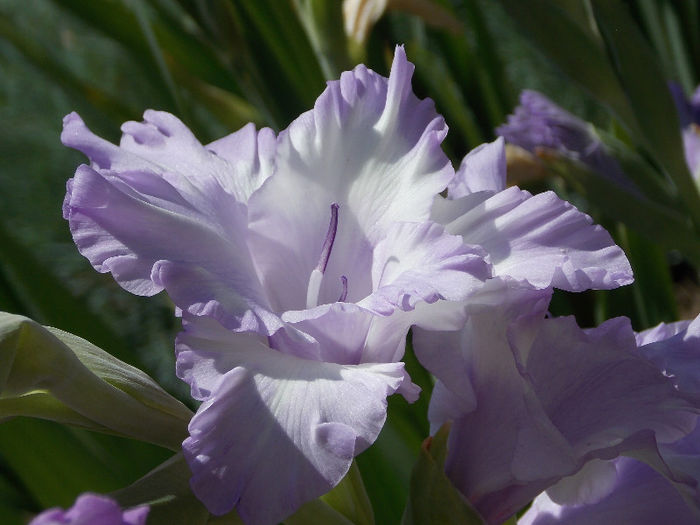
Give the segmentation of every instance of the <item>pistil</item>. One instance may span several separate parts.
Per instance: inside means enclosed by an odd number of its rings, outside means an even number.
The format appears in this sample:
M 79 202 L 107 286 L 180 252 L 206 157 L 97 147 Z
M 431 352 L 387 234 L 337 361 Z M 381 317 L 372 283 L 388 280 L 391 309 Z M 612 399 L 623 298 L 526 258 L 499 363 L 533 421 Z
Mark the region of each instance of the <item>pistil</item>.
M 312 308 L 318 305 L 318 301 L 321 285 L 323 278 L 333 246 L 337 230 L 338 222 L 338 213 L 339 205 L 335 202 L 330 205 L 331 216 L 328 230 L 322 248 L 318 264 L 311 273 L 309 280 L 307 291 L 307 300 L 306 302 L 307 308 Z M 347 279 L 345 279 L 344 284 L 343 299 L 347 294 Z

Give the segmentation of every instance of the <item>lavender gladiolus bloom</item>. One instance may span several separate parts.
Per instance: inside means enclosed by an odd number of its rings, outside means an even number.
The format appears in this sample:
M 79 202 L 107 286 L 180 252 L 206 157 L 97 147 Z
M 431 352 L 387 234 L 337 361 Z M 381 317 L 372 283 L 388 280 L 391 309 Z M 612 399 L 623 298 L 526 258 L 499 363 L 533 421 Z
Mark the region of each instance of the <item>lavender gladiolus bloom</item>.
M 126 122 L 119 148 L 91 134 L 76 114 L 66 117 L 62 140 L 90 156 L 91 166 L 81 165 L 69 183 L 64 210 L 77 246 L 99 272 L 110 272 L 127 291 L 148 296 L 165 289 L 182 313 L 185 328 L 176 345 L 178 375 L 190 384 L 193 397 L 205 401 L 190 424 L 190 436 L 182 446 L 193 473 L 191 487 L 212 513 L 222 514 L 235 508 L 247 523 L 275 523 L 332 487 L 346 474 L 353 457 L 374 442 L 386 418 L 386 397 L 397 391 L 414 400 L 418 390 L 406 377 L 401 360 L 407 332 L 419 303 L 463 299 L 493 273 L 482 249 L 467 245 L 429 218 L 433 200 L 455 174 L 440 145 L 447 128 L 430 100 L 418 100 L 409 86 L 413 68 L 399 46 L 388 80 L 361 65 L 330 83 L 311 111 L 302 115 L 276 138 L 268 128 L 256 132 L 252 125 L 204 147 L 173 115 L 147 110 L 144 123 Z
M 623 453 L 644 451 L 653 457 L 657 444 L 674 442 L 692 432 L 699 410 L 691 398 L 675 388 L 673 382 L 637 351 L 635 336 L 627 319 L 613 319 L 592 330 L 581 330 L 572 318 L 545 319 L 550 292 L 510 281 L 493 279 L 464 306 L 466 320 L 462 330 L 438 332 L 416 330 L 413 343 L 419 358 L 438 378 L 428 413 L 433 430 L 448 420 L 453 420 L 445 468 L 447 475 L 489 523 L 501 523 L 561 478 L 575 474 L 594 459 L 611 459 Z
M 178 376 L 190 384 L 193 397 L 204 402 L 189 425 L 190 436 L 182 445 L 192 472 L 191 488 L 213 514 L 223 514 L 234 508 L 248 524 L 275 523 L 340 482 L 353 458 L 375 440 L 386 418 L 386 397 L 398 391 L 411 401 L 418 395 L 400 363 L 410 325 L 457 329 L 462 317 L 444 305 L 460 305 L 496 275 L 524 279 L 540 289 L 556 286 L 569 290 L 615 287 L 632 281 L 629 263 L 607 233 L 553 193 L 535 196 L 505 185 L 505 161 L 502 140 L 469 154 L 457 175 L 439 146 L 448 128 L 430 100 L 417 100 L 411 89 L 412 66 L 399 46 L 388 79 L 360 65 L 329 84 L 314 106 L 278 135 L 250 126 L 204 147 L 173 115 L 147 110 L 144 123 L 126 122 L 119 147 L 94 136 L 75 113 L 65 118 L 63 142 L 89 155 L 91 166 L 81 165 L 69 183 L 63 210 L 79 249 L 99 272 L 110 272 L 122 287 L 139 295 L 152 295 L 165 289 L 182 314 L 184 328 L 176 343 Z M 448 200 L 439 195 L 449 185 Z
M 524 525 L 587 524 L 614 525 L 621 523 L 649 524 L 670 523 L 685 525 L 696 524 L 700 519 L 700 424 L 692 432 L 678 441 L 659 444 L 656 450 L 608 461 L 600 461 L 591 468 L 585 468 L 570 478 L 566 478 L 536 498 L 532 506 L 518 523 Z M 665 325 L 637 334 L 638 351 L 648 358 L 670 379 L 678 390 L 696 400 L 700 400 L 700 316 L 691 323 L 687 321 Z
M 59 508 L 49 509 L 36 516 L 28 525 L 144 525 L 149 511 L 148 506 L 141 506 L 126 510 L 122 510 L 118 504 L 109 497 L 89 493 L 85 493 L 78 497 L 73 507 L 65 511 Z
M 520 104 L 509 117 L 507 123 L 497 128 L 496 133 L 504 137 L 506 141 L 519 146 L 533 153 L 539 148 L 548 148 L 570 158 L 581 162 L 615 182 L 628 188 L 632 185 L 618 163 L 607 151 L 606 147 L 597 135 L 592 125 L 566 111 L 540 93 L 530 90 L 524 90 L 520 96 Z

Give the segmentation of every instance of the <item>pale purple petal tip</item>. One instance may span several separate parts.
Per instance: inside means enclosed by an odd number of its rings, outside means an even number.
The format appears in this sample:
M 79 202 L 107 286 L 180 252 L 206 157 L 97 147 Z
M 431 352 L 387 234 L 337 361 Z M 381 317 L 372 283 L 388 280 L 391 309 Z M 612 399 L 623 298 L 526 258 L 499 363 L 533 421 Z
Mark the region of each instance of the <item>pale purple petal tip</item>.
M 485 191 L 498 192 L 504 190 L 506 186 L 506 163 L 505 146 L 503 137 L 498 137 L 494 142 L 481 145 L 471 151 L 465 156 L 455 177 L 448 186 L 448 199 L 457 199 L 476 192 Z

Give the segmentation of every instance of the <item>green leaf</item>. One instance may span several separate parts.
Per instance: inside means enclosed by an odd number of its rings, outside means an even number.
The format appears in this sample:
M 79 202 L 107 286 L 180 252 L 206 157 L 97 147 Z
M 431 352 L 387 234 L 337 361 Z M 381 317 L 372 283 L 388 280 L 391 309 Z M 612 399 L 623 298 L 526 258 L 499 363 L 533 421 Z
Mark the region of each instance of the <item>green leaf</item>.
M 527 38 L 567 76 L 581 85 L 602 103 L 608 106 L 625 122 L 633 126 L 635 122 L 629 103 L 619 84 L 614 71 L 609 62 L 601 43 L 595 37 L 592 31 L 579 25 L 558 3 L 547 0 L 531 0 L 527 2 L 520 0 L 499 0 L 499 2 L 510 15 Z
M 434 436 L 426 439 L 421 447 L 419 458 L 414 467 L 411 477 L 410 495 L 402 521 L 402 525 L 481 525 L 485 522 L 476 511 L 472 508 L 464 497 L 452 484 L 444 472 L 444 464 L 447 453 L 447 443 L 450 429 L 449 424 L 445 424 Z
M 129 361 L 139 363 L 141 358 L 128 346 L 119 333 L 115 332 L 97 315 L 91 311 L 86 302 L 75 296 L 67 286 L 48 268 L 40 263 L 30 250 L 6 231 L 0 223 L 0 244 L 3 248 L 0 252 L 0 274 L 4 275 L 4 280 L 11 288 L 11 292 L 16 301 L 22 304 L 22 312 L 42 323 L 62 327 L 71 332 L 76 333 L 93 341 L 99 346 L 109 346 L 110 352 Z
M 26 418 L 17 418 L 11 421 L 0 424 L 0 455 L 21 482 L 24 488 L 36 501 L 41 508 L 56 506 L 66 507 L 72 505 L 77 494 L 87 491 L 104 492 L 116 489 L 123 480 L 94 455 L 69 429 L 50 422 Z
M 152 59 L 157 68 L 163 83 L 166 87 L 174 105 L 180 114 L 184 114 L 184 108 L 177 88 L 174 81 L 171 73 L 165 61 L 164 54 L 157 40 L 147 11 L 143 6 L 140 0 L 122 0 L 125 6 L 132 11 L 136 19 L 139 28 L 148 47 Z
M 633 131 L 637 131 L 638 139 L 654 157 L 676 185 L 679 195 L 695 225 L 696 230 L 700 230 L 700 196 L 685 161 L 677 112 L 667 85 L 667 80 L 655 56 L 625 5 L 618 1 L 592 0 L 597 23 L 615 66 L 618 77 L 634 113 L 634 120 L 624 119 Z
M 51 81 L 60 85 L 70 92 L 76 95 L 76 100 L 81 100 L 97 108 L 112 119 L 123 120 L 132 116 L 134 111 L 119 100 L 98 87 L 78 77 L 57 58 L 52 50 L 42 45 L 17 29 L 12 23 L 10 19 L 0 16 L 0 37 L 9 42 L 30 62 Z
M 650 162 L 647 158 L 642 157 L 637 151 L 630 148 L 626 143 L 609 133 L 604 132 L 593 127 L 593 131 L 605 145 L 606 153 L 612 156 L 620 165 L 624 174 L 632 180 L 643 193 L 646 198 L 668 208 L 676 210 L 681 204 L 667 180 Z
M 162 76 L 158 62 L 153 55 L 147 39 L 142 32 L 133 30 L 139 27 L 139 19 L 119 0 L 104 0 L 98 3 L 75 0 L 55 0 L 57 4 L 84 20 L 92 28 L 102 32 L 120 42 L 130 52 L 134 62 L 140 64 L 144 75 L 153 83 L 160 86 L 160 92 L 166 95 L 163 100 L 167 105 L 165 109 L 174 110 L 176 106 L 172 93 L 167 83 Z
M 331 80 L 338 78 L 342 72 L 351 69 L 351 64 L 348 49 L 348 41 L 346 37 L 343 22 L 342 2 L 323 0 L 294 0 L 293 2 L 300 20 L 304 28 L 326 79 Z
M 275 61 L 265 68 L 264 80 L 271 81 L 283 74 L 287 84 L 286 88 L 292 88 L 293 96 L 306 107 L 310 107 L 324 86 L 323 75 L 307 37 L 289 2 L 281 2 L 274 0 L 262 0 L 236 3 L 229 1 L 232 5 L 239 3 L 238 12 L 245 15 L 251 26 L 245 37 L 252 46 L 253 57 L 263 44 L 269 50 Z
M 619 224 L 616 230 L 616 239 L 628 258 L 634 272 L 635 281 L 628 287 L 612 291 L 595 292 L 598 303 L 596 314 L 596 323 L 599 324 L 613 316 L 626 315 L 630 317 L 636 330 L 642 330 L 663 322 L 670 322 L 678 320 L 678 314 L 667 257 L 667 250 L 643 237 L 639 234 Z M 634 310 L 630 311 L 630 304 L 634 305 Z
M 321 499 L 317 499 L 304 505 L 294 514 L 284 520 L 284 525 L 307 525 L 311 523 L 322 523 L 325 525 L 353 525 L 353 522 Z
M 25 415 L 47 419 L 93 430 L 131 437 L 179 451 L 182 440 L 187 436 L 187 426 L 192 414 L 184 405 L 170 396 L 143 372 L 117 359 L 84 340 L 56 329 L 47 329 L 24 317 L 0 312 L 0 420 Z
M 438 54 L 430 52 L 419 42 L 412 43 L 407 49 L 407 53 L 416 65 L 416 75 L 428 87 L 431 97 L 450 119 L 450 125 L 462 134 L 467 143 L 474 146 L 484 142 L 485 137 L 480 129 L 470 105 L 466 101 L 444 58 Z
M 184 12 L 171 4 L 169 9 L 153 6 L 143 0 L 105 0 L 97 3 L 78 0 L 53 0 L 62 8 L 85 21 L 90 28 L 100 32 L 119 43 L 128 54 L 132 62 L 140 67 L 145 81 L 158 87 L 154 94 L 159 98 L 149 101 L 149 105 L 176 112 L 190 127 L 197 128 L 201 114 L 197 112 L 197 103 L 186 97 L 183 89 L 189 89 L 191 85 L 207 85 L 214 89 L 230 92 L 236 97 L 240 97 L 243 92 L 237 70 L 228 63 L 226 54 L 212 45 L 212 35 L 198 27 L 195 21 Z M 218 111 L 212 111 L 208 117 L 218 118 L 222 116 Z M 232 108 L 228 106 L 223 116 L 228 116 Z M 196 129 L 201 136 L 203 130 Z

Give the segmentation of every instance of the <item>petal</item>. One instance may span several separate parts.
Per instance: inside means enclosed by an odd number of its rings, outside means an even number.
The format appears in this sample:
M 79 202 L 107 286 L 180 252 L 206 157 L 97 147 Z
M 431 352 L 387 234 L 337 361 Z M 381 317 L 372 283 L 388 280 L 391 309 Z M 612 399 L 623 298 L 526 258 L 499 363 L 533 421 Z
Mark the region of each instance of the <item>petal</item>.
M 226 160 L 241 176 L 229 179 L 231 183 L 235 185 L 235 194 L 241 201 L 246 202 L 252 193 L 258 189 L 274 170 L 275 153 L 277 140 L 273 131 L 268 128 L 263 128 L 256 132 L 255 127 L 252 123 L 245 126 L 238 131 L 215 141 L 207 145 L 206 149 L 215 153 L 220 157 Z
M 606 498 L 591 504 L 577 505 L 558 505 L 545 493 L 536 498 L 532 506 L 518 521 L 519 525 L 553 525 L 557 524 L 576 525 L 588 525 L 592 523 L 599 525 L 617 525 L 623 523 L 632 523 L 642 525 L 656 525 L 660 523 L 671 523 L 681 525 L 689 525 L 697 523 L 697 516 L 694 516 L 681 497 L 661 475 L 642 463 L 628 458 L 621 458 L 614 462 L 616 473 L 615 485 Z
M 459 420 L 462 415 L 474 411 L 476 407 L 476 395 L 465 374 L 463 374 L 462 379 L 464 386 L 458 389 L 448 389 L 443 382 L 439 380 L 435 383 L 431 396 L 428 415 L 430 423 L 430 431 L 433 435 L 441 428 L 443 424 L 449 421 Z M 464 371 L 457 367 L 457 373 Z
M 284 323 L 278 331 L 264 339 L 260 339 L 258 335 L 241 333 L 235 336 L 242 341 L 248 340 L 266 342 L 270 347 L 286 354 L 300 358 L 331 363 L 353 365 L 367 363 L 397 362 L 403 357 L 406 343 L 406 335 L 413 321 L 413 317 L 404 313 L 398 313 L 388 317 L 376 315 L 353 304 L 335 303 L 308 310 L 283 313 Z M 194 339 L 209 341 L 214 333 L 219 333 L 221 327 L 211 318 L 195 317 L 187 314 L 182 318 L 186 330 L 179 335 L 176 341 L 177 375 L 192 386 L 192 396 L 200 400 L 207 399 L 216 386 L 221 370 L 228 370 L 233 367 L 227 345 L 222 346 L 223 352 L 200 351 L 183 341 Z M 410 402 L 414 402 L 420 390 L 406 374 L 400 393 Z M 221 336 L 228 344 L 232 335 L 222 331 Z
M 73 112 L 63 118 L 63 130 L 61 134 L 61 140 L 64 145 L 82 152 L 90 159 L 91 166 L 97 170 L 104 169 L 119 171 L 132 171 L 149 168 L 151 163 L 134 155 L 129 154 L 117 146 L 95 135 L 90 131 L 77 113 Z
M 617 479 L 617 472 L 614 461 L 607 461 L 595 459 L 585 464 L 575 475 L 566 477 L 547 490 L 548 495 L 557 503 L 574 505 L 595 503 L 605 498 L 614 490 Z
M 487 191 L 500 192 L 506 188 L 506 160 L 505 147 L 503 138 L 499 137 L 494 142 L 483 144 L 470 151 L 464 158 L 454 178 L 448 186 L 448 199 L 457 199 L 476 192 Z
M 359 364 L 363 362 L 396 362 L 402 357 L 407 333 L 411 323 L 409 319 L 402 319 L 379 316 L 357 305 L 345 303 L 331 303 L 312 310 L 286 312 L 282 317 L 289 326 L 313 338 L 318 344 L 318 360 L 340 364 Z M 295 351 L 291 350 L 287 352 L 298 355 Z
M 619 441 L 636 432 L 647 429 L 653 430 L 660 442 L 674 441 L 689 433 L 695 426 L 695 410 L 674 387 L 672 382 L 636 352 L 636 344 L 629 320 L 625 318 L 613 319 L 594 329 L 584 331 L 577 327 L 574 318 L 547 319 L 530 349 L 517 349 L 519 364 L 554 424 L 580 454 Z
M 666 325 L 660 325 L 650 331 L 637 335 L 638 340 L 645 342 L 639 349 L 640 353 L 648 358 L 665 375 L 671 378 L 673 382 L 681 392 L 691 395 L 700 402 L 700 316 L 691 322 L 683 321 Z
M 686 320 L 672 323 L 662 323 L 652 328 L 643 331 L 636 334 L 637 345 L 640 346 L 670 338 L 683 331 L 686 330 L 691 321 Z
M 285 290 L 279 301 L 284 310 L 302 309 L 299 297 L 305 297 L 306 281 L 318 261 L 320 249 L 328 226 L 329 208 L 333 202 L 339 205 L 338 231 L 327 271 L 334 284 L 344 274 L 351 284 L 348 301 L 355 302 L 371 292 L 369 279 L 371 248 L 384 236 L 390 224 L 397 221 L 418 222 L 428 219 L 433 197 L 444 189 L 454 173 L 439 145 L 447 132 L 444 121 L 435 111 L 433 101 L 417 99 L 411 90 L 410 80 L 413 69 L 401 47 L 397 47 L 390 77 L 386 79 L 361 65 L 331 82 L 317 101 L 313 110 L 301 115 L 279 136 L 276 173 L 250 198 L 250 215 L 256 261 L 270 294 Z M 304 281 L 293 291 L 285 282 L 288 271 Z M 272 252 L 282 254 L 296 254 L 294 263 L 284 256 L 268 257 Z
M 386 237 L 377 244 L 373 254 L 372 277 L 374 292 L 357 304 L 386 316 L 398 308 L 405 311 L 414 309 L 419 301 L 433 303 L 440 299 L 458 301 L 465 298 L 491 276 L 491 269 L 484 259 L 485 254 L 481 249 L 465 245 L 460 237 L 446 234 L 441 226 L 430 222 L 418 223 L 395 223 L 389 229 Z
M 147 110 L 144 114 L 144 122 L 129 121 L 122 125 L 123 136 L 120 143 L 120 148 L 152 163 L 165 171 L 178 174 L 197 185 L 215 182 L 224 191 L 236 197 L 239 202 L 247 202 L 248 197 L 272 172 L 276 138 L 273 132 L 266 128 L 257 133 L 253 124 L 249 124 L 240 130 L 211 144 L 205 148 L 185 125 L 173 115 L 166 112 Z
M 430 418 L 453 418 L 445 470 L 454 484 L 489 522 L 502 522 L 558 479 L 575 473 L 589 461 L 596 458 L 609 459 L 624 452 L 655 444 L 655 436 L 661 441 L 672 441 L 690 432 L 696 423 L 696 410 L 653 365 L 638 353 L 629 320 L 614 320 L 588 332 L 578 328 L 572 318 L 543 319 L 549 293 L 494 279 L 465 303 L 466 323 L 458 333 L 415 334 L 414 345 L 418 358 L 451 392 L 451 398 L 441 394 L 431 403 Z M 462 357 L 461 368 L 454 355 Z
M 126 149 L 112 145 L 91 134 L 76 115 L 67 117 L 63 140 L 69 145 L 80 148 L 93 158 L 93 167 L 80 166 L 69 183 L 63 209 L 78 248 L 99 272 L 111 272 L 119 284 L 133 293 L 151 296 L 166 287 L 179 308 L 201 314 L 215 310 L 219 319 L 233 329 L 248 329 L 253 322 L 266 325 L 249 311 L 268 310 L 246 243 L 247 220 L 245 204 L 219 184 L 220 178 L 246 177 L 244 161 L 234 169 L 224 160 L 196 145 L 196 141 L 174 117 L 165 114 L 146 112 L 160 127 L 151 122 L 125 127 L 133 134 L 123 139 Z M 195 164 L 179 161 L 173 150 L 180 142 L 183 150 L 199 156 L 201 172 L 195 173 Z M 184 173 L 167 171 L 150 161 L 166 162 L 169 154 L 172 158 L 168 169 L 180 166 Z
M 191 488 L 213 514 L 223 514 L 235 507 L 242 519 L 249 524 L 271 524 L 279 522 L 304 503 L 325 493 L 341 480 L 350 466 L 352 459 L 375 440 L 386 418 L 386 397 L 398 389 L 404 377 L 402 363 L 348 366 L 306 360 L 283 354 L 251 339 L 245 340 L 221 328 L 198 337 L 181 336 L 180 343 L 204 352 L 226 355 L 227 372 L 222 366 L 210 396 L 202 405 L 190 423 L 190 437 L 182 444 L 185 456 L 193 472 Z
M 524 90 L 520 96 L 520 104 L 509 117 L 507 123 L 497 128 L 496 133 L 504 137 L 506 141 L 517 145 L 533 153 L 539 146 L 554 149 L 562 153 L 570 153 L 577 156 L 585 155 L 598 141 L 589 124 L 558 106 L 542 94 L 532 90 Z
M 144 525 L 149 511 L 147 506 L 136 507 L 123 512 L 117 503 L 109 497 L 90 493 L 84 493 L 77 498 L 73 507 L 65 511 L 58 509 L 50 509 L 37 516 L 31 521 L 29 525 L 57 525 L 61 524 L 68 525 L 99 524 L 104 525 Z
M 447 232 L 462 235 L 465 243 L 483 247 L 488 253 L 496 275 L 506 275 L 518 280 L 525 280 L 540 288 L 551 286 L 571 291 L 614 288 L 632 282 L 632 270 L 624 254 L 602 227 L 592 224 L 591 218 L 551 192 L 534 195 L 513 186 L 474 206 L 473 196 L 441 203 L 442 215 L 458 217 L 445 225 Z M 443 209 L 453 207 L 448 215 Z
M 284 324 L 278 316 L 270 311 L 255 279 L 254 269 L 245 267 L 250 261 L 246 261 L 238 268 L 223 268 L 218 271 L 209 270 L 224 261 L 212 261 L 208 264 L 204 263 L 196 264 L 159 260 L 152 266 L 151 278 L 154 283 L 167 290 L 168 294 L 175 304 L 193 315 L 212 317 L 228 328 L 235 331 L 252 331 L 271 336 Z M 235 258 L 230 260 L 235 264 Z M 221 251 L 219 257 L 225 252 Z
M 539 290 L 510 281 L 497 278 L 488 281 L 466 301 L 460 304 L 462 324 L 456 329 L 435 331 L 435 327 L 427 323 L 420 323 L 420 328 L 413 328 L 413 346 L 417 357 L 424 366 L 467 406 L 474 404 L 474 387 L 484 386 L 494 377 L 511 374 L 517 376 L 506 334 L 507 326 L 520 318 L 527 319 L 531 327 L 530 342 L 546 312 L 551 296 L 551 290 Z M 461 317 L 449 311 L 455 320 Z M 480 374 L 472 373 L 478 367 Z M 525 330 L 522 330 L 521 337 L 525 337 Z M 431 420 L 431 424 L 442 424 Z

